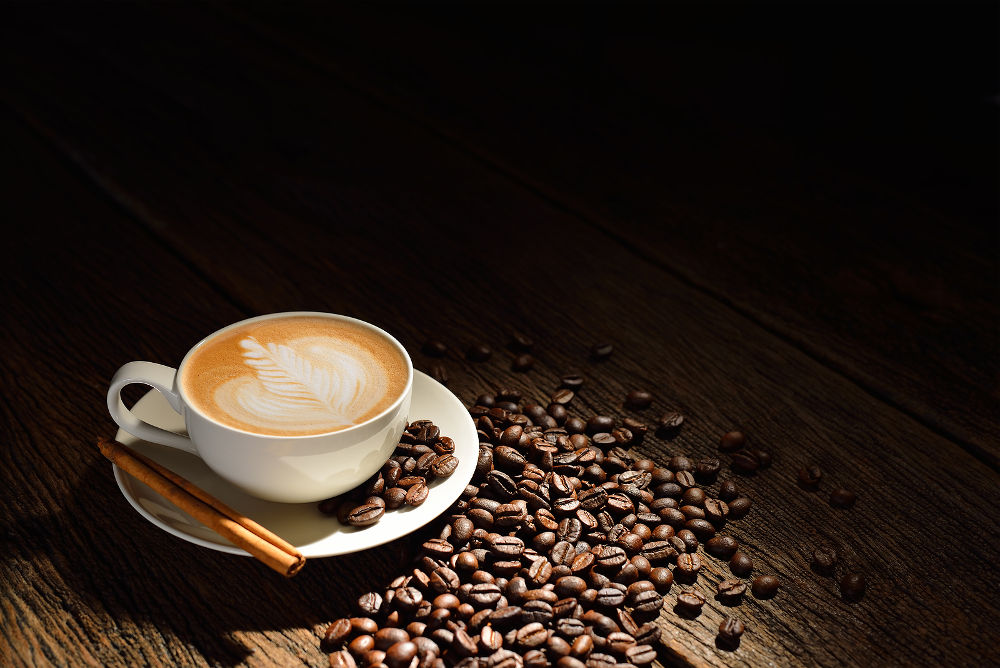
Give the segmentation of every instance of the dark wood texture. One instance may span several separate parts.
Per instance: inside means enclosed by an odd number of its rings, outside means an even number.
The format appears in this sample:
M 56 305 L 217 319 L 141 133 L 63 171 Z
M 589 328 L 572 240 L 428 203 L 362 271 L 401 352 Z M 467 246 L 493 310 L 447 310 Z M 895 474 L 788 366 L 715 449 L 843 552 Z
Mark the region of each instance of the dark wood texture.
M 593 104 L 579 105 L 580 86 L 601 63 L 652 67 L 640 50 L 574 65 L 511 27 L 512 42 L 473 26 L 404 13 L 320 9 L 277 15 L 267 8 L 112 5 L 46 11 L 20 8 L 6 25 L 2 131 L 12 243 L 5 244 L 2 460 L 0 663 L 18 665 L 324 665 L 318 632 L 366 590 L 398 574 L 407 539 L 359 555 L 311 561 L 299 576 L 286 582 L 254 562 L 188 545 L 147 525 L 122 498 L 93 441 L 115 431 L 104 406 L 105 385 L 121 362 L 141 358 L 173 364 L 205 333 L 251 314 L 306 308 L 346 313 L 378 323 L 400 338 L 424 370 L 432 363 L 419 350 L 428 335 L 447 341 L 450 387 L 464 400 L 504 385 L 543 401 L 564 371 L 579 369 L 589 380 L 571 410 L 626 416 L 621 400 L 630 388 L 652 388 L 657 400 L 640 418 L 679 408 L 689 417 L 674 440 L 648 438 L 639 451 L 654 457 L 713 454 L 720 434 L 736 425 L 775 455 L 773 468 L 741 481 L 756 505 L 732 530 L 763 572 L 780 574 L 784 588 L 773 601 L 748 600 L 736 610 L 750 628 L 737 652 L 716 648 L 715 631 L 727 608 L 712 600 L 695 621 L 664 612 L 664 663 L 715 665 L 984 665 L 1000 661 L 995 633 L 998 541 L 996 235 L 966 203 L 947 211 L 904 178 L 888 187 L 804 155 L 753 124 L 737 130 L 636 77 L 624 88 L 612 76 L 596 80 Z M 808 570 L 808 552 L 825 541 L 838 545 L 846 563 L 868 574 L 869 594 L 857 604 L 840 601 L 835 583 Z M 814 461 L 826 471 L 825 492 L 840 484 L 859 492 L 857 507 L 838 511 L 793 484 L 796 469 Z M 531 373 L 512 373 L 505 341 L 516 330 L 535 338 L 538 364 Z M 472 365 L 459 352 L 477 340 L 495 348 L 491 361 Z M 588 362 L 587 349 L 598 340 L 616 344 L 609 361 Z M 709 557 L 706 591 L 727 569 Z M 691 132 L 666 131 L 695 116 Z

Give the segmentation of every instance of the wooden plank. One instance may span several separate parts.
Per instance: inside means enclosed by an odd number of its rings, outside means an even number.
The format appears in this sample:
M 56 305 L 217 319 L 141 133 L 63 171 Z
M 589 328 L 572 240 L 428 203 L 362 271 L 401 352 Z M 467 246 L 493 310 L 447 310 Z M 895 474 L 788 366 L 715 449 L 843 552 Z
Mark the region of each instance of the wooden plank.
M 471 13 L 394 11 L 318 6 L 284 13 L 263 5 L 236 11 L 257 31 L 322 68 L 335 79 L 372 96 L 553 200 L 582 222 L 596 226 L 643 257 L 726 304 L 967 449 L 995 469 L 1000 461 L 1000 392 L 998 264 L 995 216 L 962 200 L 963 186 L 954 183 L 951 211 L 944 213 L 919 206 L 912 192 L 902 196 L 869 176 L 863 179 L 767 132 L 789 97 L 783 80 L 848 54 L 848 42 L 832 42 L 834 31 L 809 37 L 780 31 L 793 19 L 785 17 L 772 26 L 756 9 L 726 18 L 711 8 L 649 13 L 648 25 L 624 12 L 552 17 L 543 11 L 525 24 L 513 16 L 495 16 L 485 28 Z M 990 188 L 972 165 L 996 172 L 991 140 L 982 136 L 977 149 L 938 149 L 956 162 L 929 178 L 925 189 L 941 189 L 968 172 L 979 197 Z M 896 11 L 871 12 L 867 7 L 856 28 L 862 46 L 885 60 L 864 65 L 886 69 L 895 55 L 866 25 L 884 25 Z M 947 131 L 967 147 L 971 128 L 996 127 L 978 116 L 953 121 Z M 946 29 L 971 28 L 976 14 L 968 9 L 939 17 Z M 782 60 L 779 47 L 760 47 L 771 38 L 797 55 Z M 945 129 L 920 140 L 947 144 Z M 907 20 L 931 23 L 931 9 Z M 900 125 L 921 129 L 901 111 Z M 671 32 L 678 21 L 693 28 Z M 803 20 L 816 10 L 792 13 Z M 949 64 L 959 56 L 941 53 Z M 840 25 L 847 17 L 826 17 Z
M 709 454 L 720 432 L 737 424 L 777 455 L 773 470 L 743 481 L 759 507 L 733 530 L 765 571 L 781 574 L 787 588 L 774 602 L 748 602 L 742 610 L 754 626 L 736 655 L 717 650 L 711 639 L 725 609 L 713 602 L 702 617 L 689 623 L 665 614 L 667 635 L 691 663 L 812 664 L 986 660 L 996 656 L 986 626 L 997 605 L 988 595 L 998 578 L 988 564 L 996 550 L 997 516 L 989 501 L 997 476 L 951 443 L 869 396 L 814 360 L 599 233 L 575 225 L 572 218 L 377 107 L 291 62 L 210 15 L 178 15 L 155 8 L 111 17 L 98 29 L 42 42 L 52 61 L 32 61 L 9 81 L 8 97 L 92 177 L 238 301 L 260 312 L 303 306 L 352 312 L 387 326 L 415 352 L 426 335 L 439 334 L 457 349 L 480 338 L 499 348 L 510 329 L 525 329 L 538 340 L 539 369 L 528 376 L 511 373 L 506 353 L 485 365 L 467 365 L 454 354 L 447 359 L 455 388 L 464 399 L 495 385 L 517 385 L 538 400 L 554 387 L 557 374 L 576 365 L 590 377 L 576 410 L 621 412 L 623 392 L 637 385 L 657 388 L 657 408 L 681 407 L 690 419 L 675 442 L 650 439 L 643 451 L 661 458 L 672 453 Z M 256 611 L 228 611 L 228 622 L 291 631 L 304 648 L 300 625 L 343 614 L 343 575 L 362 560 L 314 565 L 310 608 L 296 605 L 254 623 Z M 867 570 L 873 586 L 863 603 L 840 603 L 831 582 L 811 575 L 803 557 L 818 540 L 838 543 L 849 562 Z M 815 459 L 833 479 L 863 492 L 862 503 L 851 513 L 835 512 L 791 483 L 796 468 Z M 606 338 L 619 346 L 608 364 L 586 362 L 588 345 Z M 130 39 L 122 27 L 135 20 L 158 29 Z M 985 536 L 981 542 L 941 545 L 940 535 Z M 927 512 L 927 499 L 949 499 L 955 510 Z M 218 593 L 200 613 L 226 604 Z M 710 561 L 713 583 L 723 568 Z M 260 115 L 236 113 L 250 106 Z

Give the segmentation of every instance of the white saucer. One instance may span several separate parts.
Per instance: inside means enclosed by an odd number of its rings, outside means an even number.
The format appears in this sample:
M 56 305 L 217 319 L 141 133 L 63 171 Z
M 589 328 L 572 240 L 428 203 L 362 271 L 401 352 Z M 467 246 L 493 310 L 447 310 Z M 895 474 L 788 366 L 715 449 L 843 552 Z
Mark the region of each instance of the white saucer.
M 286 504 L 265 501 L 251 496 L 219 477 L 198 458 L 182 451 L 142 441 L 122 430 L 118 431 L 116 438 L 192 482 L 296 546 L 306 558 L 325 557 L 351 553 L 377 546 L 411 533 L 445 512 L 461 494 L 472 477 L 478 459 L 478 439 L 474 423 L 460 400 L 442 385 L 425 374 L 415 370 L 410 419 L 429 419 L 455 441 L 459 466 L 451 476 L 434 482 L 425 503 L 417 507 L 388 511 L 378 523 L 364 529 L 341 525 L 336 518 L 321 514 L 316 503 Z M 179 509 L 154 490 L 114 466 L 115 477 L 122 492 L 137 512 L 159 528 L 189 542 L 219 551 L 248 556 L 247 552 L 235 546 Z M 136 416 L 154 425 L 180 433 L 184 431 L 183 421 L 157 390 L 151 390 L 136 403 L 132 410 Z

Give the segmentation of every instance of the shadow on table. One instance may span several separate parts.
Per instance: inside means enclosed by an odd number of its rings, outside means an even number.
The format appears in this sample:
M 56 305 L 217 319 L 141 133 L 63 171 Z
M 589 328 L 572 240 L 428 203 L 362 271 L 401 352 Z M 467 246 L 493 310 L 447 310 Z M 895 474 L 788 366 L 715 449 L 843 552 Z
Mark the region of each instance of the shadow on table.
M 422 531 L 371 550 L 344 556 L 309 560 L 302 572 L 289 580 L 254 559 L 219 552 L 196 546 L 163 532 L 137 514 L 119 492 L 109 464 L 102 459 L 91 464 L 82 475 L 64 507 L 47 516 L 17 519 L 8 535 L 24 550 L 49 554 L 67 586 L 74 590 L 89 608 L 98 626 L 126 630 L 132 623 L 144 628 L 151 624 L 163 635 L 168 647 L 177 646 L 172 637 L 201 653 L 210 664 L 234 665 L 243 661 L 259 646 L 274 642 L 273 633 L 269 638 L 253 637 L 255 632 L 282 631 L 284 650 L 304 660 L 309 653 L 320 659 L 319 632 L 333 619 L 354 614 L 357 598 L 365 591 L 382 588 L 394 577 L 406 571 L 416 545 L 437 521 Z M 156 638 L 147 638 L 153 646 L 164 647 Z M 106 613 L 112 620 L 100 619 Z

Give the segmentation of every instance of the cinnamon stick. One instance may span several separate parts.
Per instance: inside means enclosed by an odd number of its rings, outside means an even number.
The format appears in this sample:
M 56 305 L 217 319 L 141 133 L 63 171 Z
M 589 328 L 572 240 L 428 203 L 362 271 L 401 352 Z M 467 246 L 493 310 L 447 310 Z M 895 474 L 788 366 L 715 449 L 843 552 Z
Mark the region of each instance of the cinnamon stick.
M 98 445 L 103 455 L 124 471 L 155 490 L 188 514 L 237 546 L 245 550 L 271 568 L 288 577 L 294 576 L 305 564 L 305 557 L 292 545 L 182 477 L 120 442 L 104 438 L 98 438 Z

